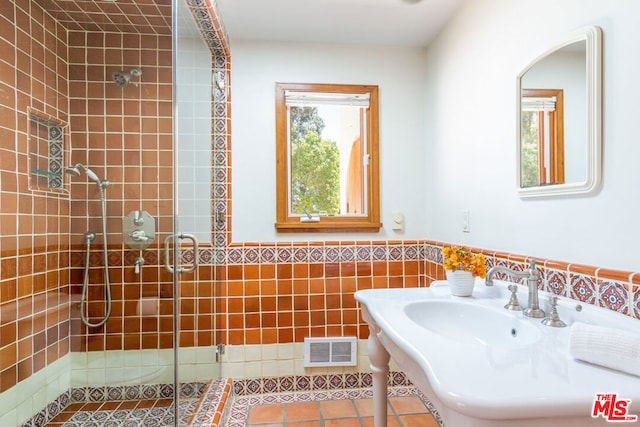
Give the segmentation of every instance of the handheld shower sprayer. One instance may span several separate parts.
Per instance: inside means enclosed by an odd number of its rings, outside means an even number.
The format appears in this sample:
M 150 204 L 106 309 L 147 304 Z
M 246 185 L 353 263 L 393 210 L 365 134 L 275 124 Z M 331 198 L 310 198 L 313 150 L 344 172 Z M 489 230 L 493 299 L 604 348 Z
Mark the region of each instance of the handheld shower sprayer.
M 69 174 L 71 176 L 78 177 L 81 175 L 80 170 L 81 169 L 84 171 L 88 179 L 94 182 L 101 189 L 108 187 L 109 183 L 107 180 L 101 180 L 91 169 L 80 163 L 76 163 L 76 164 L 72 166 L 65 169 L 65 173 Z
M 89 327 L 99 327 L 105 324 L 111 314 L 112 302 L 110 287 L 108 264 L 108 256 L 106 219 L 106 205 L 105 188 L 109 186 L 109 182 L 101 179 L 89 168 L 81 163 L 77 163 L 72 166 L 65 169 L 65 173 L 78 178 L 83 170 L 88 179 L 96 184 L 100 193 L 101 211 L 101 219 L 103 243 L 104 280 L 106 305 L 104 317 L 98 323 L 91 323 L 85 312 L 86 300 L 88 296 L 89 280 L 89 269 L 91 250 L 91 245 L 96 236 L 94 232 L 89 232 L 85 233 L 85 238 L 86 252 L 83 281 L 83 285 L 80 304 L 80 316 L 83 323 Z

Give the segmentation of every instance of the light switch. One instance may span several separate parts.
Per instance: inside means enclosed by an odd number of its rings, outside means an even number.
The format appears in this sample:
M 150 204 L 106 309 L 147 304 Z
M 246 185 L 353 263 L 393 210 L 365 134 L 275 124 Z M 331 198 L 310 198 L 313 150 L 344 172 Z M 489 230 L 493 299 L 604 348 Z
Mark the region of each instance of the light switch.
M 470 214 L 469 210 L 464 210 L 462 213 L 462 231 L 468 233 L 470 232 Z
M 391 229 L 399 231 L 404 230 L 404 216 L 402 213 L 398 212 L 393 212 L 392 215 L 392 224 Z

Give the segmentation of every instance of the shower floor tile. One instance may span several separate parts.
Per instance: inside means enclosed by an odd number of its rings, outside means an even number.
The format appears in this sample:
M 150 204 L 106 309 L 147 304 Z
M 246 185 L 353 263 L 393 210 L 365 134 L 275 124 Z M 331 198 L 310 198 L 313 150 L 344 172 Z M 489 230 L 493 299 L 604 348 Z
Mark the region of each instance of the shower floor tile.
M 42 420 L 47 415 L 37 414 L 20 427 L 42 426 L 47 427 L 164 427 L 173 426 L 174 418 L 174 410 L 173 399 L 166 394 L 171 389 L 170 385 L 143 385 L 139 389 L 101 388 L 73 389 L 69 394 L 78 398 L 97 398 L 109 396 L 130 396 L 127 398 L 92 401 L 72 401 L 70 404 L 64 396 L 51 403 L 47 410 L 55 409 L 56 416 L 43 426 Z M 180 392 L 178 423 L 181 426 L 190 426 L 199 427 L 216 425 L 232 384 L 230 379 L 216 379 L 208 382 L 188 383 L 181 383 Z M 56 406 L 67 405 L 60 411 Z M 149 396 L 155 393 L 161 393 L 155 396 Z
M 72 403 L 46 425 L 47 427 L 155 427 L 172 426 L 174 417 L 172 399 L 155 399 L 151 400 L 117 401 L 82 403 Z M 180 403 L 181 408 L 180 418 L 187 420 L 192 416 L 198 400 L 188 400 Z

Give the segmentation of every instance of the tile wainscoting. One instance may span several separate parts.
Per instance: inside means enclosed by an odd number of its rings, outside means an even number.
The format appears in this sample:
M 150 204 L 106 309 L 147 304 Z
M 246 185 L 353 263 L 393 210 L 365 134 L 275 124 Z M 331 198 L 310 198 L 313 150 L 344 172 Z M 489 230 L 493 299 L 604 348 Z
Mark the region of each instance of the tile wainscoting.
M 368 335 L 368 326 L 363 322 L 353 294 L 360 289 L 428 286 L 432 281 L 445 279 L 441 249 L 450 243 L 426 241 L 315 242 L 277 243 L 247 243 L 213 251 L 205 249 L 200 255 L 200 262 L 218 265 L 213 267 L 218 291 L 217 333 L 219 342 L 234 345 L 301 343 L 308 336 L 355 336 L 364 340 Z M 615 270 L 535 257 L 542 276 L 541 289 L 558 295 L 605 308 L 640 319 L 640 272 Z M 500 264 L 520 271 L 527 267 L 527 256 L 476 248 L 471 249 L 485 254 L 488 268 Z M 193 254 L 188 251 L 183 254 L 186 263 Z M 194 278 L 192 286 L 199 286 Z

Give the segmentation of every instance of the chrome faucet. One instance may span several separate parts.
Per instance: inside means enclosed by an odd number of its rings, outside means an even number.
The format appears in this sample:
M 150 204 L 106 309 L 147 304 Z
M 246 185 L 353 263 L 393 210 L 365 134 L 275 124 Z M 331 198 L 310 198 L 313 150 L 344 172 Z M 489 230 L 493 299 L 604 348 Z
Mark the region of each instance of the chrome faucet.
M 522 313 L 526 316 L 536 318 L 545 318 L 545 312 L 539 307 L 538 290 L 538 282 L 540 278 L 540 274 L 536 268 L 536 264 L 534 259 L 530 259 L 528 268 L 523 271 L 518 271 L 501 266 L 495 266 L 490 269 L 486 275 L 485 284 L 487 286 L 493 286 L 493 278 L 497 272 L 503 272 L 516 277 L 522 278 L 526 278 L 527 281 L 529 301 L 528 306 Z

